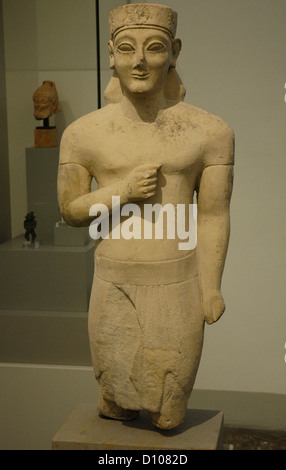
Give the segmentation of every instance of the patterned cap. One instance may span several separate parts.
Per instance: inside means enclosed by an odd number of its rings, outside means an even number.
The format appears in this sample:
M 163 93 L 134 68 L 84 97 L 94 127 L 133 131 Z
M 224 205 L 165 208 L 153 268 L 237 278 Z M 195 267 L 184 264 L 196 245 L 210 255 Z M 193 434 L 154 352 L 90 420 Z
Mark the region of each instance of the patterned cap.
M 152 4 L 141 3 L 137 4 L 126 4 L 111 11 L 108 16 L 111 35 L 113 39 L 120 31 L 130 28 L 154 28 L 159 29 L 169 34 L 172 39 L 175 37 L 177 24 L 177 13 L 169 7 L 157 4 Z

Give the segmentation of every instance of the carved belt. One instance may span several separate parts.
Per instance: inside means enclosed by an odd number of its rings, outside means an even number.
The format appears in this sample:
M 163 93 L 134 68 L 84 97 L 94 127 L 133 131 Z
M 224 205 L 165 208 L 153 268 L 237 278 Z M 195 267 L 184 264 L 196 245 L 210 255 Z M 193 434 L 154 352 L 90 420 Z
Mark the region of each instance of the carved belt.
M 197 257 L 195 250 L 185 257 L 173 260 L 148 262 L 134 262 L 113 260 L 100 255 L 95 257 L 95 275 L 105 281 L 116 284 L 153 286 L 171 284 L 186 281 L 198 275 Z

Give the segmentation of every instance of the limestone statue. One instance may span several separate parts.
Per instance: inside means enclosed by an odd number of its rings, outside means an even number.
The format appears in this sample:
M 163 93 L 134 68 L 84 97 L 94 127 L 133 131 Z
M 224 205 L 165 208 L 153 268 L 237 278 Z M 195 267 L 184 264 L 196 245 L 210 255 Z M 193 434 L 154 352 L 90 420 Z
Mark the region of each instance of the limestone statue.
M 58 177 L 58 194 L 60 210 L 69 225 L 96 227 L 98 235 L 95 250 L 95 273 L 89 308 L 89 336 L 94 372 L 99 385 L 98 411 L 100 415 L 121 420 L 134 419 L 141 410 L 148 411 L 152 423 L 162 429 L 172 429 L 184 421 L 187 405 L 195 380 L 202 351 L 205 323 L 211 324 L 219 319 L 226 307 L 220 290 L 229 237 L 230 223 L 229 209 L 232 190 L 234 150 L 234 134 L 230 127 L 218 117 L 183 101 L 185 90 L 175 69 L 182 43 L 176 36 L 177 14 L 171 8 L 154 4 L 128 4 L 111 11 L 109 17 L 111 36 L 109 43 L 110 66 L 113 74 L 105 94 L 108 105 L 75 121 L 65 130 L 61 143 Z M 176 217 L 183 208 L 185 220 L 197 194 L 197 242 L 181 250 L 182 235 L 163 219 L 161 236 L 152 236 L 159 216 L 156 212 L 146 223 L 144 216 L 152 208 L 173 208 Z M 140 236 L 140 227 L 146 226 L 149 230 L 147 236 Z M 98 182 L 98 189 L 91 191 L 92 178 Z

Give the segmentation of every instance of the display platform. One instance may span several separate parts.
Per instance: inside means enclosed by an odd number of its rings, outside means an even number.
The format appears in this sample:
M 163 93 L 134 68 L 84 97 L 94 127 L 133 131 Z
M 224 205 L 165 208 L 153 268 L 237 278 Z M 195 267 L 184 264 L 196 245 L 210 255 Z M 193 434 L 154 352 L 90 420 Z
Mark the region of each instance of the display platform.
M 57 196 L 57 175 L 59 160 L 59 147 L 49 148 L 40 148 L 32 147 L 26 149 L 26 170 L 27 192 L 27 205 L 28 211 L 33 211 L 35 215 L 37 222 L 36 232 L 37 236 L 37 241 L 48 243 L 53 243 L 54 235 L 54 225 L 62 218 L 59 210 Z
M 93 240 L 85 246 L 60 246 L 41 243 L 38 248 L 26 248 L 22 246 L 25 240 L 23 235 L 0 245 L 0 264 L 3 268 L 0 273 L 0 309 L 5 310 L 53 311 L 80 312 L 88 311 L 89 301 L 94 269 L 94 244 Z
M 150 421 L 147 412 L 140 412 L 139 417 L 131 421 L 118 421 L 110 419 L 105 419 L 98 416 L 96 404 L 79 404 L 71 413 L 67 420 L 53 438 L 52 443 L 52 450 L 173 450 L 177 451 L 184 450 L 223 450 L 222 438 L 224 414 L 220 411 L 191 409 L 187 411 L 184 423 L 172 430 L 162 431 L 154 427 Z

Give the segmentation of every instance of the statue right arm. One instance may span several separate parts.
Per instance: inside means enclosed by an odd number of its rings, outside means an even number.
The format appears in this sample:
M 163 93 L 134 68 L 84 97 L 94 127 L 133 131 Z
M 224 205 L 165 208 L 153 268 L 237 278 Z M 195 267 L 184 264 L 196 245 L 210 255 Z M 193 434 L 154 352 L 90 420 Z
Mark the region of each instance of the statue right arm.
M 60 212 L 67 223 L 72 226 L 89 226 L 92 221 L 95 217 L 89 216 L 90 207 L 96 204 L 105 204 L 110 211 L 112 207 L 112 196 L 120 196 L 121 204 L 128 203 L 130 191 L 128 185 L 124 180 L 116 182 L 103 188 L 91 192 L 91 186 L 92 176 L 87 169 L 79 164 L 68 163 L 59 165 L 58 174 L 58 197 Z
M 89 226 L 96 216 L 89 216 L 90 208 L 96 204 L 104 204 L 110 212 L 112 208 L 112 196 L 120 196 L 120 201 L 121 205 L 125 204 L 132 201 L 145 199 L 154 195 L 156 190 L 157 182 L 157 168 L 153 165 L 144 165 L 136 168 L 121 179 L 119 174 L 118 179 L 110 184 L 91 192 L 91 183 L 93 176 L 84 164 L 83 158 L 79 147 L 76 148 L 69 135 L 67 139 L 64 133 L 61 144 L 60 161 L 58 172 L 58 199 L 60 211 L 63 217 L 68 224 L 72 226 Z

